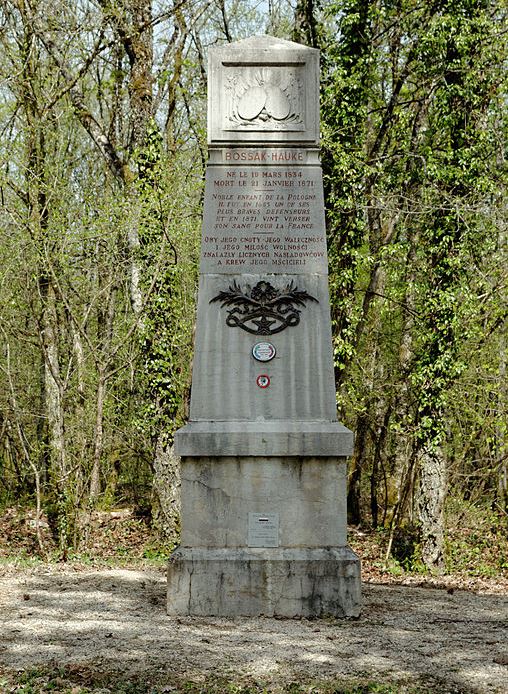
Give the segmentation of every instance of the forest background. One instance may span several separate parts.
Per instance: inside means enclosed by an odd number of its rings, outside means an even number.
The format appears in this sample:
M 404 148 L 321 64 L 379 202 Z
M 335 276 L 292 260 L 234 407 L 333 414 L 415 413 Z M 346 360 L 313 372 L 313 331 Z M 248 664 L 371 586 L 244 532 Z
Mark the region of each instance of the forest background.
M 321 49 L 321 122 L 338 418 L 356 432 L 348 495 L 350 524 L 375 530 L 388 564 L 401 569 L 507 572 L 506 537 L 508 526 L 506 183 L 507 105 L 507 3 L 503 0 L 268 0 L 3 0 L 0 10 L 0 507 L 33 509 L 34 551 L 45 557 L 52 547 L 62 559 L 85 548 L 93 512 L 127 506 L 147 515 L 168 548 L 178 537 L 178 464 L 171 454 L 172 434 L 185 421 L 189 397 L 206 143 L 207 48 L 265 32 Z

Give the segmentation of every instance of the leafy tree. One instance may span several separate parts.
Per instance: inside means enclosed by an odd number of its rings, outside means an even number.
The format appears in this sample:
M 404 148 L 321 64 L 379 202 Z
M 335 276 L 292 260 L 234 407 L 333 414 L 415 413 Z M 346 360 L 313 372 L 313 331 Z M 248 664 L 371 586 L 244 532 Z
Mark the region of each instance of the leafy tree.
M 428 567 L 442 565 L 443 535 L 443 509 L 449 464 L 447 407 L 449 390 L 464 370 L 459 355 L 473 330 L 483 290 L 469 282 L 471 268 L 486 263 L 497 235 L 487 215 L 504 176 L 498 165 L 503 134 L 500 128 L 500 96 L 504 91 L 502 68 L 506 47 L 499 39 L 504 14 L 497 2 L 444 3 L 416 6 L 412 3 L 357 2 L 328 2 L 321 30 L 325 65 L 323 85 L 324 147 L 323 161 L 328 189 L 328 227 L 332 276 L 331 281 L 338 385 L 344 384 L 342 402 L 347 418 L 355 413 L 356 440 L 349 496 L 352 521 L 362 520 L 363 472 L 370 465 L 370 508 L 374 525 L 379 522 L 379 480 L 384 478 L 384 518 L 393 492 L 387 474 L 396 482 L 392 522 L 395 526 L 407 512 L 418 522 L 422 536 L 420 552 Z

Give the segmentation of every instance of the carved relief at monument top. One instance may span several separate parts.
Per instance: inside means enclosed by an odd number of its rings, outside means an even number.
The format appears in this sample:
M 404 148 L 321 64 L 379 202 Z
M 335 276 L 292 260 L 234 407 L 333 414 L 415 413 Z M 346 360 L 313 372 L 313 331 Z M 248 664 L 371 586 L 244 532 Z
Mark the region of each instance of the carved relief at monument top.
M 287 41 L 270 37 L 252 37 L 231 46 L 225 46 L 210 50 L 209 68 L 210 74 L 209 125 L 209 144 L 244 142 L 249 143 L 297 143 L 309 145 L 318 145 L 319 129 L 317 76 L 319 68 L 318 51 Z
M 273 66 L 260 68 L 256 67 L 225 66 L 225 100 L 223 130 L 250 130 L 255 131 L 276 130 L 305 131 L 304 115 L 305 114 L 302 67 Z

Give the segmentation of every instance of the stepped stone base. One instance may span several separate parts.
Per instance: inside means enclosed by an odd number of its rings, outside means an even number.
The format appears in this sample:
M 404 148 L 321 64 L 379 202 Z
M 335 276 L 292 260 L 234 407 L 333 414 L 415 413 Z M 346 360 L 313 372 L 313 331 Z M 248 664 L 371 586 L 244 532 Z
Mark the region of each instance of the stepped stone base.
M 167 611 L 169 615 L 234 616 L 337 617 L 358 617 L 361 609 L 360 560 L 349 547 L 330 548 L 226 548 L 219 549 L 197 548 L 180 548 L 173 555 L 168 566 L 168 594 Z

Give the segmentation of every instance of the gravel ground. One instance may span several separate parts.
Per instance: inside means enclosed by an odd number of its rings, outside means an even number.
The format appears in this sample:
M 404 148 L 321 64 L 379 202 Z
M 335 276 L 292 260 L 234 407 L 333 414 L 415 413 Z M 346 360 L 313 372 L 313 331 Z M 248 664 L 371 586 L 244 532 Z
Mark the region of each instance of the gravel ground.
M 364 607 L 359 620 L 297 620 L 258 618 L 168 618 L 165 613 L 165 576 L 161 570 L 69 570 L 53 566 L 8 573 L 0 577 L 0 667 L 9 670 L 50 663 L 87 665 L 130 673 L 151 670 L 170 672 L 179 677 L 193 678 L 213 674 L 295 681 L 299 678 L 364 677 L 407 683 L 429 682 L 429 691 L 475 693 L 508 691 L 508 597 L 502 594 L 478 594 L 466 591 L 376 584 L 363 585 Z

